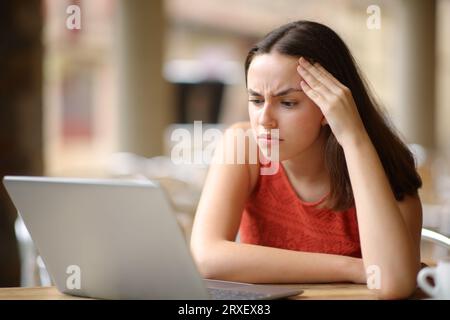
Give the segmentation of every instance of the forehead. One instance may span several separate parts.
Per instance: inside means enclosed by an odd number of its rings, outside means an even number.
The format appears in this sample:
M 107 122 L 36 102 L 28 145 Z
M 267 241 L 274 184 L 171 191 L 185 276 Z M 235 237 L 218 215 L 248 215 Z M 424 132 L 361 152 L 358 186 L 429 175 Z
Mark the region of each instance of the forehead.
M 283 88 L 288 85 L 296 88 L 300 88 L 300 76 L 297 71 L 298 62 L 298 58 L 276 53 L 271 53 L 267 54 L 262 54 L 254 57 L 249 67 L 247 76 L 248 86 L 249 89 L 260 90 L 274 90 Z

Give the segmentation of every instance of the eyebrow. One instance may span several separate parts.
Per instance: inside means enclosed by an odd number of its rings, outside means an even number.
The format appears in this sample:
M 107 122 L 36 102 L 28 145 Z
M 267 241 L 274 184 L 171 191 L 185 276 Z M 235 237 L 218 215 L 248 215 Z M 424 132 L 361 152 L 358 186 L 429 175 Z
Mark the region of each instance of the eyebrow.
M 297 89 L 293 88 L 289 88 L 289 89 L 284 90 L 274 94 L 273 97 L 277 97 L 281 96 L 286 95 L 292 92 L 301 92 L 302 90 Z M 251 89 L 248 89 L 248 93 L 251 95 L 257 96 L 261 96 L 263 95 Z

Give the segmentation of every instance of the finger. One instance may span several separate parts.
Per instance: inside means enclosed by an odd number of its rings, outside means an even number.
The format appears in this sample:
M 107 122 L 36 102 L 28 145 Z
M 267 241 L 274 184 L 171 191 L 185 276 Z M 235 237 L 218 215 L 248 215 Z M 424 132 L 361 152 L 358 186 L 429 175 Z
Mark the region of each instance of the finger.
M 302 58 L 299 59 L 300 66 L 302 66 L 320 82 L 330 91 L 334 93 L 335 83 L 328 77 L 326 73 L 321 72 L 316 66 L 319 63 L 312 64 L 302 57 Z
M 319 92 L 325 97 L 332 95 L 334 95 L 332 91 L 320 81 L 307 69 L 301 65 L 297 67 L 297 69 L 300 75 L 307 84 L 314 90 Z
M 328 71 L 322 66 L 318 63 L 315 63 L 314 66 L 325 76 L 329 78 L 329 80 L 333 82 L 334 84 L 342 89 L 347 88 L 338 80 Z
M 326 99 L 318 92 L 312 89 L 306 82 L 302 80 L 300 83 L 302 89 L 307 96 L 308 96 L 321 110 L 323 105 L 324 107 L 326 103 Z

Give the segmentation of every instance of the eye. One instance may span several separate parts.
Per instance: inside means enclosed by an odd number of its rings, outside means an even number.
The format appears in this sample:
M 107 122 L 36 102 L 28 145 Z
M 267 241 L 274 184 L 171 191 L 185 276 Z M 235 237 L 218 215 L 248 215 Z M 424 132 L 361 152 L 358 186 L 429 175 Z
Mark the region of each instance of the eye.
M 255 98 L 253 99 L 249 99 L 249 102 L 251 102 L 256 105 L 261 105 L 259 104 L 263 103 L 263 100 L 259 99 L 255 99 Z
M 297 104 L 297 102 L 295 102 L 283 101 L 282 103 L 284 107 L 290 109 L 288 108 L 292 108 L 296 106 Z

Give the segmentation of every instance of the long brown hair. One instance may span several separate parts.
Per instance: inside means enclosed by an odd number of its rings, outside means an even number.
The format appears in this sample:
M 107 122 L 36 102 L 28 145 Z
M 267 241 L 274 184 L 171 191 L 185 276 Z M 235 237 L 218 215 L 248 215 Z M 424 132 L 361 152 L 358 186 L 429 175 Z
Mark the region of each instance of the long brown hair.
M 272 49 L 281 54 L 297 57 L 302 56 L 313 63 L 318 62 L 344 85 L 350 89 L 367 132 L 378 154 L 391 186 L 393 192 L 397 201 L 403 200 L 406 195 L 417 195 L 417 189 L 423 185 L 421 179 L 416 170 L 414 158 L 407 146 L 401 140 L 393 127 L 380 109 L 370 92 L 358 69 L 356 62 L 342 39 L 332 30 L 328 27 L 318 23 L 309 21 L 295 21 L 282 26 L 269 33 L 259 42 L 250 49 L 245 62 L 245 75 L 247 84 L 247 75 L 250 64 L 256 55 L 271 53 Z M 327 138 L 325 145 L 325 164 L 330 176 L 330 193 L 328 206 L 335 211 L 347 210 L 354 205 L 353 193 L 343 150 L 328 125 L 326 126 Z

